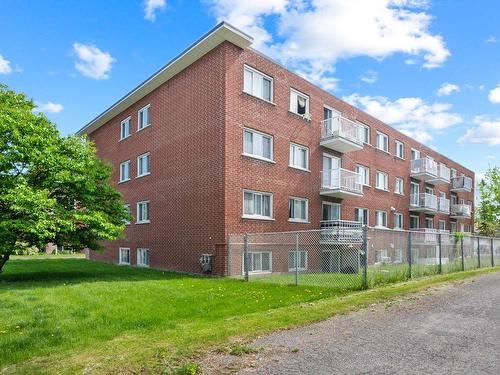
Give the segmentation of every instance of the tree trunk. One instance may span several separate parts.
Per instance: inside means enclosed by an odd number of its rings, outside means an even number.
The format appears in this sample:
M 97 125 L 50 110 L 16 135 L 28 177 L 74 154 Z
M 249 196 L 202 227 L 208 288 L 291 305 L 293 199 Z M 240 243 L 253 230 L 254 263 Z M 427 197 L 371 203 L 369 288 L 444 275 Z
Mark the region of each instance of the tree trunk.
M 3 267 L 7 261 L 8 261 L 10 257 L 10 253 L 6 253 L 8 254 L 4 254 L 1 258 L 0 256 L 0 273 L 2 272 L 3 268 Z

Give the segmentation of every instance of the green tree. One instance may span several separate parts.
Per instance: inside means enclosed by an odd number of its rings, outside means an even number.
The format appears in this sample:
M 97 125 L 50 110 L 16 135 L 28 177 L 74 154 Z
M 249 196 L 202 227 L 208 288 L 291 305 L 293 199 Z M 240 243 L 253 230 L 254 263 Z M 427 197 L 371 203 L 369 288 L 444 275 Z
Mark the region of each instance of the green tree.
M 124 222 L 129 216 L 123 204 L 121 196 L 108 182 L 113 168 L 97 158 L 93 144 L 85 138 L 74 136 L 62 137 L 55 126 L 42 114 L 33 114 L 35 105 L 22 94 L 16 93 L 4 85 L 0 85 L 0 272 L 13 252 L 28 247 L 34 246 L 41 249 L 49 242 L 61 245 L 70 245 L 78 249 L 89 248 L 95 250 L 101 250 L 100 241 L 116 239 L 123 233 Z
M 476 212 L 476 218 L 478 230 L 480 234 L 488 236 L 498 236 L 500 232 L 500 167 L 493 167 L 488 170 L 484 178 L 480 183 L 479 187 L 480 191 L 480 204 Z

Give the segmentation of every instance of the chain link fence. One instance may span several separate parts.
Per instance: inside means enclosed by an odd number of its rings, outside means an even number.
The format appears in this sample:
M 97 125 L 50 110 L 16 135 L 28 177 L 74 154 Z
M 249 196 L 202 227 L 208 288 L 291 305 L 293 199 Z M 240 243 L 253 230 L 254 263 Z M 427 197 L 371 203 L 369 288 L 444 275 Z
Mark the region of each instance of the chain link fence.
M 479 268 L 500 265 L 500 238 L 477 237 L 466 234 L 451 234 L 446 231 L 426 229 L 410 231 L 363 227 L 357 222 L 338 221 L 329 223 L 318 230 L 275 233 L 257 233 L 229 236 L 228 245 L 228 276 L 242 278 L 251 281 L 317 286 L 325 286 L 344 292 L 367 288 L 377 285 L 390 283 L 442 273 L 450 273 Z

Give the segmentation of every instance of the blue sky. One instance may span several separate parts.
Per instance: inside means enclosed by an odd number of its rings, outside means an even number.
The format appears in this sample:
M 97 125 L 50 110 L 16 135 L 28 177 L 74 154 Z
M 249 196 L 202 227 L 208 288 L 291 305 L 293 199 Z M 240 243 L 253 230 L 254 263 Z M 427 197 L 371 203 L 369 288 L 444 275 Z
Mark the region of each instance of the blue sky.
M 492 0 L 478 2 L 449 0 L 208 0 L 200 1 L 175 0 L 123 1 L 0 1 L 0 82 L 24 92 L 39 104 L 42 111 L 57 124 L 63 134 L 73 133 L 184 49 L 223 18 L 256 38 L 254 46 L 338 96 L 345 99 L 479 173 L 500 162 L 500 25 L 496 16 L 500 13 L 500 2 Z

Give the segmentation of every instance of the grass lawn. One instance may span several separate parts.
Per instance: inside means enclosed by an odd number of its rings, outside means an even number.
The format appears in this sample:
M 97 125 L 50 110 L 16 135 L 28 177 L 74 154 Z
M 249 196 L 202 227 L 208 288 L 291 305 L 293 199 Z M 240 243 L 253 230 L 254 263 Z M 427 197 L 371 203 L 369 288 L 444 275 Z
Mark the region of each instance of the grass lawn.
M 232 336 L 247 338 L 272 330 L 299 325 L 323 319 L 335 314 L 352 310 L 405 293 L 420 290 L 440 281 L 456 280 L 476 274 L 500 269 L 495 268 L 445 275 L 348 294 L 339 295 L 335 288 L 308 286 L 297 287 L 270 283 L 246 283 L 240 280 L 195 277 L 153 270 L 123 267 L 78 259 L 33 259 L 8 261 L 0 280 L 0 373 L 38 374 L 97 373 L 167 373 L 202 350 L 224 346 Z

